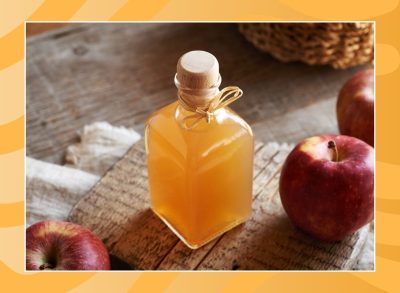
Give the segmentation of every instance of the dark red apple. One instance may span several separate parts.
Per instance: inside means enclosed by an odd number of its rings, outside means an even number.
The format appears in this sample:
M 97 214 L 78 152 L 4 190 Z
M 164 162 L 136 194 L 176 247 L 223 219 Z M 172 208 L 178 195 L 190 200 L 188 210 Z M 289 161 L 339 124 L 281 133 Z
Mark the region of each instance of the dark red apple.
M 79 225 L 70 222 L 54 221 L 43 221 L 30 226 L 26 231 L 26 270 L 110 270 L 110 259 L 106 248 L 100 239 L 89 230 Z
M 364 142 L 356 138 L 342 135 L 309 137 L 298 144 L 287 157 L 281 172 L 279 188 L 282 204 L 288 216 L 294 224 L 310 234 L 320 239 L 330 241 L 338 241 L 353 233 L 373 219 L 374 213 L 374 149 Z
M 356 137 L 368 143 L 369 145 L 374 146 L 374 73 L 372 69 L 368 69 L 359 72 L 344 84 L 339 94 L 337 102 L 337 117 L 339 129 L 341 134 L 352 136 Z

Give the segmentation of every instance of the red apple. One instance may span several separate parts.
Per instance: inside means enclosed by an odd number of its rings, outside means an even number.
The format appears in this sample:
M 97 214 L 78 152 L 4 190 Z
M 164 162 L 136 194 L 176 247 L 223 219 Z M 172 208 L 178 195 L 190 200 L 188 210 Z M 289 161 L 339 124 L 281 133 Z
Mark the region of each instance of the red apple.
M 26 231 L 26 270 L 110 270 L 110 264 L 109 256 L 106 248 L 100 239 L 89 230 L 81 226 L 69 222 L 55 221 L 43 221 L 30 226 Z
M 279 188 L 282 204 L 288 216 L 294 224 L 310 234 L 322 240 L 333 241 L 341 240 L 368 223 L 373 219 L 374 211 L 374 151 L 372 147 L 357 138 L 339 135 L 316 136 L 306 139 L 298 144 L 287 157 L 281 172 Z
M 371 69 L 361 71 L 356 74 L 349 80 L 345 84 L 340 91 L 337 102 L 337 117 L 339 129 L 341 134 L 352 136 L 356 137 L 368 143 L 369 145 L 374 146 L 374 71 Z

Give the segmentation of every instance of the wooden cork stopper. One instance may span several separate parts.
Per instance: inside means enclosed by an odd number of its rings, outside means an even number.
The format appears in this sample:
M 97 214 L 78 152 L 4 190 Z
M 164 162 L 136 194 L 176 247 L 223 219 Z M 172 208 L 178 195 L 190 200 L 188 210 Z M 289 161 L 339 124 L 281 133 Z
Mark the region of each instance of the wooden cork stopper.
M 177 66 L 177 78 L 182 88 L 195 89 L 207 89 L 217 85 L 219 81 L 219 64 L 215 56 L 205 51 L 196 50 L 185 53 L 179 60 Z

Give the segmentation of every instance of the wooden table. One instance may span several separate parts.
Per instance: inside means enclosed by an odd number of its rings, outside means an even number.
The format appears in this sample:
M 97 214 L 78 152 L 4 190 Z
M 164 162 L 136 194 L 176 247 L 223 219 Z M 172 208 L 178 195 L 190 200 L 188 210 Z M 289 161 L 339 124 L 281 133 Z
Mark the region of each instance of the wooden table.
M 189 249 L 150 209 L 145 146 L 143 139 L 134 145 L 100 180 L 72 209 L 67 220 L 86 227 L 95 233 L 104 243 L 113 259 L 122 260 L 127 266 L 123 268 L 114 265 L 113 269 L 158 270 L 350 270 L 358 260 L 368 237 L 369 225 L 365 226 L 355 233 L 338 242 L 324 242 L 308 235 L 292 225 L 281 204 L 278 186 L 281 166 L 293 146 L 286 144 L 256 142 L 254 159 L 252 213 L 247 221 L 224 233 L 196 250 Z M 196 215 L 197 219 L 201 219 L 201 215 Z
M 300 63 L 284 64 L 257 50 L 240 35 L 235 24 L 205 24 L 73 24 L 29 37 L 27 41 L 27 124 L 27 156 L 61 164 L 66 147 L 77 140 L 76 131 L 88 123 L 105 120 L 113 124 L 131 127 L 141 132 L 146 119 L 154 111 L 176 99 L 176 89 L 173 84 L 176 62 L 183 53 L 195 49 L 203 49 L 215 54 L 219 61 L 223 79 L 222 86 L 237 85 L 244 90 L 244 97 L 231 106 L 250 123 L 258 141 L 296 142 L 304 137 L 324 133 L 336 133 L 335 100 L 342 83 L 361 67 L 338 71 L 326 66 L 311 67 Z
M 27 44 L 27 112 L 26 117 L 27 156 L 62 165 L 66 147 L 78 139 L 76 132 L 86 124 L 103 120 L 115 125 L 131 127 L 142 133 L 145 121 L 154 111 L 176 100 L 176 90 L 173 81 L 177 59 L 188 50 L 200 49 L 210 51 L 218 58 L 223 79 L 222 86 L 236 85 L 242 88 L 246 95 L 231 106 L 253 127 L 257 141 L 283 143 L 285 156 L 289 150 L 286 143 L 295 143 L 305 137 L 326 133 L 337 133 L 335 102 L 340 87 L 351 75 L 362 67 L 339 71 L 325 66 L 312 67 L 299 63 L 284 64 L 257 50 L 240 35 L 235 24 L 74 24 L 61 27 L 52 25 L 52 31 L 46 31 L 48 27 L 40 25 L 31 28 Z M 150 212 L 147 201 L 148 197 L 144 176 L 115 183 L 110 178 L 124 179 L 124 173 L 114 173 L 129 167 L 136 173 L 145 172 L 143 153 L 136 145 L 75 207 L 70 215 L 70 220 L 88 226 L 103 239 L 111 253 L 127 262 L 134 269 L 350 269 L 366 238 L 368 226 L 341 244 L 321 243 L 293 229 L 282 209 L 277 194 L 277 171 L 283 159 L 275 161 L 259 152 L 255 166 L 255 187 L 261 195 L 253 204 L 253 218 L 246 224 L 235 229 L 196 251 L 189 250 Z M 118 212 L 109 213 L 110 218 L 95 219 L 89 212 L 101 197 L 100 193 L 106 189 L 107 198 L 106 210 L 121 211 L 120 202 L 129 207 L 123 217 L 117 218 Z M 131 234 L 121 237 L 121 231 L 128 225 L 135 226 Z M 132 190 L 140 190 L 137 203 L 132 201 Z M 253 258 L 249 260 L 245 247 L 251 247 Z M 143 216 L 148 224 L 142 232 L 141 228 Z M 133 252 L 130 243 L 142 245 Z M 265 144 L 266 153 L 271 146 L 282 144 Z M 311 256 L 317 253 L 320 257 L 317 262 Z M 267 234 L 270 245 L 263 245 Z M 227 251 L 236 251 L 227 257 Z M 110 200 L 110 195 L 119 200 Z M 141 158 L 138 162 L 131 158 Z M 283 253 L 290 258 L 282 258 Z M 248 239 L 242 242 L 237 239 Z

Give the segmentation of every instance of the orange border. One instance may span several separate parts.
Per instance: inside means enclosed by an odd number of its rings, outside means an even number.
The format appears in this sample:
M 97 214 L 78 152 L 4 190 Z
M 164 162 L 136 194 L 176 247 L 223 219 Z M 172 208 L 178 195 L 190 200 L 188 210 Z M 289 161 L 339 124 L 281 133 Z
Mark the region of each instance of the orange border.
M 202 292 L 291 291 L 363 291 L 383 291 L 400 292 L 400 284 L 395 278 L 400 270 L 400 234 L 398 230 L 400 223 L 400 188 L 396 181 L 400 175 L 400 153 L 398 149 L 399 102 L 397 84 L 400 79 L 400 40 L 397 36 L 400 25 L 399 0 L 382 0 L 371 5 L 361 0 L 348 1 L 338 0 L 329 2 L 304 0 L 256 1 L 211 1 L 157 0 L 153 1 L 125 0 L 106 1 L 92 0 L 33 0 L 27 1 L 15 0 L 2 4 L 0 31 L 0 85 L 2 96 L 0 100 L 0 176 L 9 172 L 17 173 L 19 185 L 24 186 L 23 146 L 24 130 L 22 126 L 24 117 L 23 86 L 24 68 L 23 63 L 24 37 L 23 24 L 25 20 L 199 20 L 223 20 L 228 21 L 251 20 L 257 21 L 280 20 L 375 20 L 377 29 L 376 64 L 377 98 L 377 166 L 377 246 L 376 273 L 278 273 L 274 272 L 240 273 L 186 273 L 180 272 L 154 273 L 62 273 L 56 274 L 24 272 L 23 215 L 23 192 L 0 177 L 2 195 L 0 199 L 0 271 L 2 278 L 2 288 L 9 289 L 14 292 L 68 290 L 116 292 L 130 290 L 152 292 L 164 291 L 177 292 L 197 291 Z

